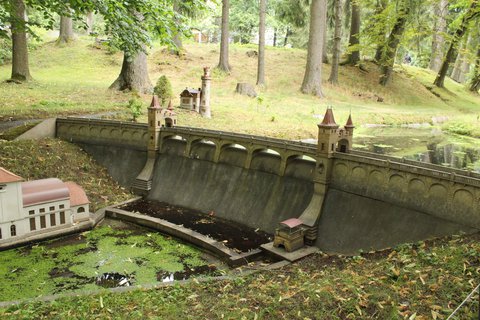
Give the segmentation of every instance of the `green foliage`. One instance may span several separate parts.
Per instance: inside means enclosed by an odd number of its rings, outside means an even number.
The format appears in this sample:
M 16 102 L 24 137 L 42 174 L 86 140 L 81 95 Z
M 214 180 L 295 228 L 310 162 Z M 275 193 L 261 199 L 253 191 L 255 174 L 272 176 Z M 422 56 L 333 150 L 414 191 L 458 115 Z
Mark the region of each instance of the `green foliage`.
M 133 94 L 132 98 L 129 100 L 128 105 L 128 109 L 132 117 L 132 119 L 135 123 L 137 121 L 138 117 L 142 115 L 143 111 L 143 102 L 138 94 Z
M 258 0 L 232 0 L 231 2 L 230 13 L 229 26 L 231 30 L 231 34 L 236 42 L 245 43 L 249 43 L 254 33 L 258 28 Z
M 173 97 L 172 85 L 171 84 L 168 78 L 164 75 L 162 75 L 157 81 L 157 82 L 154 88 L 154 94 L 158 96 L 161 100 L 162 104 L 163 105 Z

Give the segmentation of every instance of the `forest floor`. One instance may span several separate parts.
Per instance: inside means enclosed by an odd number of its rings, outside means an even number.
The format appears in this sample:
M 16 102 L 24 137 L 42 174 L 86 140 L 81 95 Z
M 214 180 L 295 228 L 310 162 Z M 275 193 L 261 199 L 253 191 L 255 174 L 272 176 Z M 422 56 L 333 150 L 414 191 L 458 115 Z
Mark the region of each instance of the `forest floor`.
M 435 75 L 432 71 L 405 65 L 397 65 L 392 83 L 386 87 L 378 85 L 379 74 L 376 65 L 366 62 L 365 67 L 368 72 L 349 66 L 340 67 L 339 86 L 333 86 L 323 81 L 325 98 L 321 99 L 300 93 L 299 89 L 303 78 L 306 54 L 305 50 L 267 47 L 266 60 L 266 87 L 257 89 L 259 97 L 251 98 L 234 93 L 237 82 L 255 83 L 257 62 L 255 57 L 248 57 L 246 52 L 256 48 L 251 45 L 231 45 L 230 60 L 233 68 L 230 76 L 213 69 L 212 92 L 212 109 L 213 119 L 204 119 L 197 114 L 177 108 L 180 125 L 232 131 L 291 139 L 312 138 L 316 136 L 316 124 L 322 116 L 327 106 L 334 106 L 337 122 L 343 124 L 351 111 L 355 124 L 383 124 L 430 123 L 456 133 L 480 137 L 480 96 L 471 93 L 463 86 L 447 78 L 446 89 L 433 88 L 432 84 Z M 127 107 L 131 94 L 106 90 L 121 70 L 122 53 L 111 53 L 107 50 L 93 45 L 93 39 L 81 36 L 74 44 L 59 48 L 50 38 L 31 53 L 31 72 L 35 81 L 22 85 L 4 82 L 10 75 L 10 65 L 0 66 L 0 120 L 51 117 L 57 115 L 70 115 L 111 111 L 125 111 L 122 118 L 129 119 Z M 218 60 L 218 46 L 214 44 L 202 44 L 186 43 L 186 56 L 180 57 L 167 54 L 159 47 L 152 48 L 149 57 L 149 74 L 153 83 L 164 73 L 172 83 L 175 105 L 179 105 L 179 93 L 186 87 L 200 87 L 203 66 L 215 67 Z M 323 65 L 324 81 L 329 77 L 330 65 Z M 143 98 L 146 107 L 151 97 L 146 94 Z M 139 121 L 146 122 L 146 108 Z

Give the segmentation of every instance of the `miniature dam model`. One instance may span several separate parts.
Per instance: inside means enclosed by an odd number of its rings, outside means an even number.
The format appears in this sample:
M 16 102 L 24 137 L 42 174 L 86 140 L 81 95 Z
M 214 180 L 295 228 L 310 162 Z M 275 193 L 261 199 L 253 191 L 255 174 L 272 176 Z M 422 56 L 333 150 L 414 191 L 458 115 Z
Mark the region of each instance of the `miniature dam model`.
M 185 127 L 170 127 L 172 121 L 163 118 L 158 101 L 154 100 L 149 108 L 149 125 L 100 120 L 61 118 L 56 120 L 56 136 L 81 146 L 106 168 L 116 180 L 149 199 L 206 212 L 214 211 L 217 216 L 273 234 L 279 222 L 295 217 L 302 220 L 306 243 L 313 244 L 325 252 L 351 253 L 361 250 L 381 249 L 401 243 L 464 232 L 468 233 L 480 230 L 480 174 L 370 153 L 351 150 L 354 128 L 350 117 L 342 129 L 336 124 L 332 110 L 328 109 L 323 120 L 318 126 L 318 145 L 255 136 Z

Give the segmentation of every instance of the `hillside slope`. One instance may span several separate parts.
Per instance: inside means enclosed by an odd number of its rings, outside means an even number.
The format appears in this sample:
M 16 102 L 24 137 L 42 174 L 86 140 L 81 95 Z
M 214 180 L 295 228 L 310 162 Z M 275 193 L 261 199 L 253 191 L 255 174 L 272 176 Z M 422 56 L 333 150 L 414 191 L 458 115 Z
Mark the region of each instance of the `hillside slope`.
M 266 75 L 267 86 L 259 91 L 261 99 L 254 99 L 234 94 L 237 81 L 255 83 L 257 61 L 245 54 L 256 47 L 232 45 L 230 53 L 233 70 L 230 76 L 213 71 L 212 92 L 212 104 L 213 120 L 203 119 L 197 115 L 180 110 L 180 124 L 289 138 L 302 138 L 315 136 L 316 124 L 327 106 L 334 106 L 339 124 L 345 121 L 348 113 L 352 112 L 355 123 L 378 123 L 395 124 L 431 121 L 432 115 L 469 122 L 476 118 L 479 111 L 480 97 L 470 93 L 462 86 L 447 80 L 447 90 L 427 89 L 435 75 L 430 71 L 407 66 L 398 66 L 391 85 L 382 88 L 377 82 L 379 74 L 375 65 L 366 62 L 367 73 L 350 66 L 340 67 L 340 85 L 335 87 L 326 82 L 330 71 L 330 65 L 324 65 L 324 99 L 301 94 L 299 90 L 303 76 L 306 52 L 299 49 L 267 48 Z M 58 47 L 48 41 L 30 55 L 32 74 L 36 81 L 26 85 L 0 83 L 0 118 L 42 118 L 57 114 L 95 113 L 105 110 L 123 110 L 131 94 L 117 93 L 106 90 L 115 79 L 120 69 L 122 58 L 121 53 L 110 54 L 105 50 L 93 48 L 91 39 L 81 38 L 70 47 Z M 179 105 L 178 94 L 186 87 L 199 87 L 203 66 L 216 66 L 218 58 L 218 46 L 214 44 L 186 44 L 187 55 L 182 58 L 165 54 L 162 48 L 154 47 L 149 54 L 149 73 L 153 83 L 164 73 L 171 80 L 175 97 L 174 104 Z M 8 79 L 10 65 L 0 67 L 0 80 Z M 147 104 L 150 97 L 145 95 L 144 99 Z

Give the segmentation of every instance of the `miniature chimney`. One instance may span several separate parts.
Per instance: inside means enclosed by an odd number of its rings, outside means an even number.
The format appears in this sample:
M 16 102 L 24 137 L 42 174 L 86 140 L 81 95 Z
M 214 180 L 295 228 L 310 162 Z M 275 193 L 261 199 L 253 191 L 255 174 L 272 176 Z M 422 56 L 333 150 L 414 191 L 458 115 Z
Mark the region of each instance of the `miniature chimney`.
M 200 112 L 202 116 L 207 118 L 211 118 L 210 101 L 210 84 L 211 86 L 210 68 L 208 67 L 204 67 L 203 70 L 204 70 L 204 74 L 201 79 L 202 81 L 201 97 L 201 101 Z

